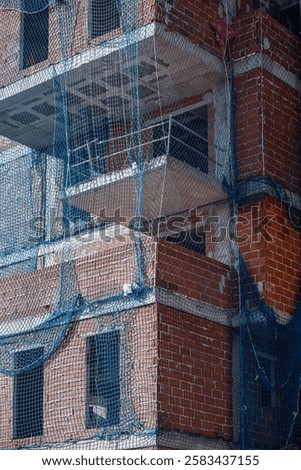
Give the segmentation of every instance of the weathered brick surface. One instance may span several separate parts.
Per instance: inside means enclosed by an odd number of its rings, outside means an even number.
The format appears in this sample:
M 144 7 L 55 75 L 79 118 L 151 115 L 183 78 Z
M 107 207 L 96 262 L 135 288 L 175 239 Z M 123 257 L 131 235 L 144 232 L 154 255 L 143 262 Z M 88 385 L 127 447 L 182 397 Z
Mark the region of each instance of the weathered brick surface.
M 233 302 L 232 291 L 234 287 L 233 282 L 233 274 L 230 268 L 226 265 L 220 262 L 189 250 L 170 242 L 161 239 L 158 245 L 158 258 L 156 284 L 161 287 L 180 293 L 192 298 L 223 308 L 230 308 Z
M 262 94 L 263 100 L 264 125 L 263 129 L 264 135 L 264 144 L 265 174 L 292 191 L 300 193 L 301 188 L 300 144 L 300 135 L 301 127 L 300 123 L 301 95 L 296 90 L 285 84 L 280 80 L 268 73 L 264 73 Z
M 226 439 L 231 439 L 232 434 L 231 373 L 231 335 L 228 328 L 200 318 L 158 305 L 159 340 L 158 416 L 160 428 L 168 430 L 175 429 L 216 438 L 217 434 Z
M 214 259 L 201 255 L 170 242 L 160 239 L 159 244 L 151 237 L 145 237 L 143 244 L 144 268 L 143 272 L 145 285 L 157 285 L 222 308 L 229 308 L 233 305 L 234 299 L 233 294 L 236 284 L 234 273 L 229 266 Z M 103 248 L 96 252 L 97 242 L 89 246 L 93 254 L 89 254 L 88 244 L 80 257 L 79 252 L 73 261 L 74 271 L 76 278 L 78 292 L 88 301 L 106 298 L 123 292 L 124 285 L 133 283 L 137 278 L 137 262 L 135 245 L 131 243 L 107 250 Z M 9 277 L 0 281 L 0 317 L 2 321 L 10 321 L 37 315 L 47 315 L 54 307 L 60 287 L 68 287 L 68 283 L 73 282 L 71 272 L 67 277 L 61 269 L 59 255 L 56 264 L 28 273 Z
M 69 277 L 61 271 L 60 256 L 58 253 L 56 264 L 33 272 L 9 277 L 0 281 L 0 321 L 13 321 L 43 314 L 47 316 L 54 307 L 60 290 L 74 284 L 73 276 L 69 270 Z M 81 257 L 78 252 L 73 263 L 77 284 L 78 292 L 88 301 L 109 297 L 123 292 L 123 285 L 133 283 L 137 277 L 137 261 L 135 247 L 133 243 L 105 250 L 100 242 L 101 249 L 96 252 L 92 244 L 93 253 L 89 255 L 88 247 L 86 247 L 86 255 Z M 144 274 L 146 285 L 154 285 L 156 250 L 156 242 L 152 239 L 146 238 L 142 249 L 145 257 Z
M 271 235 L 271 239 L 267 242 L 266 248 L 267 252 L 266 257 L 266 282 L 265 286 L 267 303 L 271 304 L 275 307 L 288 313 L 294 313 L 299 298 L 301 271 L 301 235 L 299 230 L 292 225 L 288 218 L 287 207 L 269 197 L 265 201 L 265 210 L 267 215 L 271 217 L 271 221 L 269 231 Z M 298 225 L 298 220 L 295 221 Z
M 240 210 L 238 233 L 240 240 L 240 250 L 250 271 L 252 278 L 265 302 L 279 310 L 290 314 L 294 313 L 297 303 L 299 293 L 300 281 L 301 251 L 301 234 L 289 221 L 287 207 L 275 199 L 269 196 L 255 204 L 243 206 Z
M 284 70 L 290 71 L 300 77 L 301 71 L 301 42 L 300 38 L 278 22 L 267 13 L 259 9 L 255 9 L 245 14 L 239 15 L 234 19 L 233 24 L 237 34 L 237 38 L 231 42 L 231 49 L 234 59 L 242 58 L 258 52 L 262 52 L 276 63 L 282 66 Z
M 157 317 L 156 305 L 154 305 L 123 313 L 113 319 L 109 316 L 99 316 L 95 319 L 84 320 L 73 324 L 63 342 L 58 349 L 45 364 L 44 371 L 44 401 L 43 436 L 39 437 L 12 440 L 13 406 L 13 378 L 0 375 L 0 382 L 1 402 L 6 404 L 1 415 L 0 432 L 0 447 L 17 447 L 29 445 L 37 445 L 44 442 L 53 443 L 61 443 L 71 440 L 83 440 L 96 434 L 98 429 L 86 429 L 85 419 L 86 413 L 86 340 L 88 335 L 100 333 L 108 328 L 121 326 L 121 380 L 120 384 L 121 398 L 120 429 L 128 431 L 129 422 L 139 422 L 147 428 L 156 428 L 157 416 Z M 111 431 L 106 428 L 106 434 Z
M 243 180 L 263 175 L 271 178 L 281 185 L 293 191 L 300 191 L 300 164 L 298 155 L 300 150 L 300 93 L 271 74 L 257 69 L 236 78 L 237 102 L 237 117 L 236 122 L 237 152 L 239 179 Z
M 212 20 L 219 19 L 223 16 L 223 10 L 218 0 L 209 0 L 205 2 L 200 2 L 196 0 L 171 0 L 165 1 L 161 0 L 157 0 L 157 8 L 156 17 L 158 21 L 166 25 L 169 31 L 176 31 L 193 42 L 221 56 L 223 55 L 223 48 L 217 44 L 215 37 L 215 32 L 208 23 Z
M 260 224 L 266 215 L 263 200 L 262 200 L 257 203 L 250 204 L 240 207 L 239 212 L 237 228 L 237 237 L 238 239 L 240 252 L 252 276 L 253 281 L 257 287 L 258 291 L 262 293 L 265 278 L 266 266 L 266 237 L 269 236 L 270 225 L 267 226 L 265 231 L 262 231 Z

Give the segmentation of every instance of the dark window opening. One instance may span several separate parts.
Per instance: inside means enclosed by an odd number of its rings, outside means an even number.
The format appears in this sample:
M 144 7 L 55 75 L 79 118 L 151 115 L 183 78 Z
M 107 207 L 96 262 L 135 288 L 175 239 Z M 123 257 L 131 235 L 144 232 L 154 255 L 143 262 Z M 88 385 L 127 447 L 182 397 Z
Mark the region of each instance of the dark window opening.
M 188 249 L 200 254 L 204 255 L 206 254 L 205 235 L 203 231 L 198 230 L 195 228 L 188 231 L 181 231 L 175 234 L 164 237 L 168 242 L 176 243 L 181 246 Z
M 43 434 L 43 372 L 44 374 L 43 363 L 31 370 L 26 371 L 19 374 L 14 377 L 14 399 L 13 422 L 13 438 L 16 439 L 40 436 Z M 34 349 L 16 352 L 14 356 L 15 369 L 25 369 L 39 360 L 43 355 L 43 347 Z
M 289 30 L 298 35 L 300 35 L 301 31 L 301 15 L 300 8 L 301 8 L 299 4 L 296 5 L 291 7 L 285 10 L 284 11 L 285 16 L 288 27 Z
M 40 63 L 48 58 L 49 36 L 49 13 L 48 0 L 43 0 L 40 6 L 40 10 L 36 12 L 34 10 L 34 2 L 31 0 L 23 0 L 23 10 L 21 26 L 21 68 L 25 69 L 33 65 Z
M 207 106 L 177 115 L 172 118 L 171 123 L 167 121 L 161 126 L 155 126 L 153 138 L 154 142 L 153 149 L 153 156 L 155 157 L 166 154 L 167 139 L 165 138 L 170 131 L 169 140 L 169 155 L 178 159 L 203 172 L 208 173 L 208 125 Z
M 119 4 L 120 0 L 90 0 L 90 40 L 103 35 L 116 29 L 120 26 L 120 6 Z
M 112 331 L 105 333 L 87 338 L 87 400 L 86 423 L 87 428 L 118 425 L 120 420 L 120 335 L 119 331 Z

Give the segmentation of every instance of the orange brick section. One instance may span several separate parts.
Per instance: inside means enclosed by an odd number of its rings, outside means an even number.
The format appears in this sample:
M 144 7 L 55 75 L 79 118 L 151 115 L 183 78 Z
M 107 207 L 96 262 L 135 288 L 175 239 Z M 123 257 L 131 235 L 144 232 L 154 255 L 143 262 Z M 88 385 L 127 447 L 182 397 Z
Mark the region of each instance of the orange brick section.
M 300 75 L 301 65 L 301 40 L 260 9 L 253 10 L 253 2 L 243 0 L 238 3 L 238 14 L 233 23 L 237 33 L 237 39 L 233 41 L 232 53 L 234 58 L 242 57 L 264 49 L 265 54 L 269 56 L 285 68 Z M 166 26 L 168 30 L 178 32 L 191 41 L 223 58 L 224 48 L 217 44 L 215 37 L 215 33 L 208 23 L 213 19 L 221 19 L 223 12 L 220 0 L 208 0 L 204 3 L 197 0 L 143 0 L 138 4 L 137 19 L 137 25 L 141 26 L 156 20 Z M 56 8 L 50 8 L 49 23 L 50 48 L 48 59 L 25 70 L 20 70 L 20 47 L 19 43 L 21 14 L 17 11 L 5 10 L 0 10 L 1 30 L 0 36 L 2 46 L 0 52 L 6 71 L 5 75 L 1 79 L 1 86 L 6 85 L 34 72 L 61 60 L 63 54 L 61 39 L 62 35 L 67 37 L 70 31 L 70 24 L 61 25 L 62 31 L 58 35 L 57 26 L 58 17 Z M 90 45 L 87 26 L 89 13 L 88 0 L 79 0 L 76 10 L 76 18 L 74 24 L 74 33 L 68 54 L 73 56 L 88 48 L 99 43 L 99 38 L 92 40 Z M 119 28 L 102 37 L 106 40 L 121 34 L 123 30 Z
M 295 229 L 288 219 L 287 207 L 283 206 L 272 198 L 268 197 L 264 202 L 266 214 L 272 218 L 269 231 L 273 238 L 267 242 L 266 263 L 266 283 L 265 287 L 267 303 L 279 309 L 288 313 L 293 314 L 296 307 L 300 292 L 301 268 L 301 235 L 300 230 Z
M 235 282 L 232 270 L 227 265 L 206 256 L 193 252 L 178 245 L 164 240 L 160 240 L 158 246 L 158 258 L 156 284 L 161 287 L 183 294 L 187 296 L 221 308 L 230 308 L 233 303 L 232 295 Z
M 161 239 L 158 245 L 153 238 L 147 237 L 142 244 L 144 260 L 143 273 L 146 286 L 157 285 L 221 308 L 229 308 L 234 307 L 236 282 L 234 274 L 230 267 L 218 261 L 204 255 L 200 255 L 173 243 Z M 137 280 L 137 261 L 134 243 L 102 251 L 95 252 L 95 245 L 91 255 L 87 256 L 88 247 L 85 251 L 86 256 L 75 259 L 74 265 L 79 293 L 88 301 L 96 300 L 118 294 L 123 293 L 123 286 Z M 47 316 L 54 307 L 59 290 L 59 283 L 63 286 L 71 280 L 65 276 L 60 281 L 60 264 L 55 265 L 32 272 L 9 277 L 0 281 L 0 321 L 11 321 L 39 315 Z
M 252 205 L 247 205 L 240 209 L 238 232 L 240 239 L 240 250 L 261 295 L 267 304 L 289 314 L 293 314 L 296 306 L 299 293 L 301 272 L 301 233 L 289 222 L 287 208 L 274 198 L 267 196 L 257 203 Z M 268 223 L 259 226 L 266 216 Z
M 179 430 L 190 433 L 211 437 L 222 437 L 229 441 L 232 436 L 231 363 L 231 334 L 228 328 L 200 318 L 169 308 L 158 305 L 159 345 L 158 409 L 159 428 L 166 430 Z
M 50 7 L 49 16 L 49 56 L 47 60 L 22 70 L 21 63 L 21 51 L 20 28 L 22 15 L 19 11 L 2 9 L 0 11 L 0 24 L 1 22 L 0 35 L 1 42 L 0 51 L 0 56 L 5 66 L 5 72 L 1 76 L 1 86 L 4 86 L 26 76 L 30 75 L 37 71 L 57 62 L 62 59 L 62 45 L 59 40 L 57 28 L 57 22 L 56 9 Z M 87 32 L 83 38 L 82 36 L 81 48 L 83 48 L 83 44 L 87 43 Z M 74 36 L 77 37 L 77 29 Z
M 260 292 L 264 295 L 262 292 L 264 285 L 266 269 L 266 238 L 270 233 L 270 223 L 266 228 L 266 230 L 260 225 L 266 214 L 263 200 L 256 203 L 243 206 L 239 208 L 237 230 L 237 234 L 240 252 L 244 259 L 249 270 L 253 280 Z
M 65 276 L 60 280 L 60 263 L 49 267 L 32 272 L 9 277 L 0 281 L 0 321 L 12 321 L 43 314 L 47 316 L 54 307 L 59 291 L 59 282 L 63 287 L 73 280 Z M 79 292 L 87 301 L 91 301 L 122 293 L 124 284 L 130 284 L 137 279 L 137 262 L 135 245 L 132 243 L 127 245 L 98 252 L 76 259 L 74 263 Z M 144 258 L 144 279 L 146 285 L 154 285 L 156 250 L 156 242 L 150 238 L 145 240 L 142 246 Z
M 236 129 L 239 179 L 242 180 L 264 175 L 270 177 L 283 186 L 295 192 L 301 189 L 301 180 L 299 156 L 300 146 L 300 110 L 301 102 L 300 93 L 279 79 L 267 72 L 257 69 L 236 78 L 237 102 L 237 112 Z
M 260 9 L 257 9 L 243 15 L 238 15 L 234 20 L 233 25 L 237 34 L 237 38 L 231 42 L 231 47 L 232 55 L 234 59 L 245 57 L 257 52 L 262 52 L 285 69 L 301 77 L 301 39 L 295 34 L 291 32 L 268 14 Z
M 221 19 L 219 9 L 220 4 L 219 0 L 207 0 L 205 3 L 198 0 L 157 0 L 157 6 L 156 19 L 160 22 L 166 25 L 169 31 L 175 31 L 186 37 L 191 41 L 222 57 L 223 53 L 223 48 L 217 44 L 215 37 L 215 32 L 209 25 L 210 20 L 217 19 Z
M 263 72 L 262 91 L 264 120 L 264 147 L 265 169 L 265 175 L 273 178 L 277 182 L 294 192 L 301 192 L 300 146 L 301 120 L 300 112 L 301 106 L 301 94 L 297 91 L 269 73 Z
M 262 82 L 261 71 L 257 69 L 237 77 L 235 81 L 236 86 L 237 108 L 236 133 L 237 141 L 238 177 L 242 180 L 264 174 L 262 154 L 263 150 L 262 129 L 263 124 L 262 109 Z

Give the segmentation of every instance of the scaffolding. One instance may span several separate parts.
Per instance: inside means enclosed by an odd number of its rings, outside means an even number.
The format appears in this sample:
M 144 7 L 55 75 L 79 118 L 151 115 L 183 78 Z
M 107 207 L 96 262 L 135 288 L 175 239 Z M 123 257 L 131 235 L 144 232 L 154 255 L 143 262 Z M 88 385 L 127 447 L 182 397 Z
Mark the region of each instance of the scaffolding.
M 184 2 L 128 0 L 0 0 L 0 37 L 8 46 L 1 50 L 0 129 L 3 144 L 0 156 L 1 212 L 0 243 L 0 391 L 8 404 L 0 429 L 1 448 L 63 448 L 86 449 L 109 448 L 138 448 L 158 445 L 158 436 L 167 448 L 179 433 L 189 442 L 200 435 L 210 448 L 291 448 L 300 446 L 299 400 L 300 390 L 300 305 L 283 314 L 263 296 L 253 261 L 256 244 L 250 256 L 240 234 L 241 209 L 264 193 L 279 202 L 298 241 L 299 193 L 299 174 L 293 174 L 288 183 L 274 176 L 277 160 L 267 169 L 263 139 L 257 146 L 261 153 L 251 155 L 246 172 L 243 168 L 243 137 L 239 132 L 239 119 L 246 119 L 247 136 L 258 130 L 259 140 L 264 134 L 266 76 L 271 70 L 285 83 L 293 87 L 293 72 L 281 65 L 271 68 L 265 31 L 268 14 L 259 9 L 245 15 L 258 50 L 246 53 L 242 62 L 230 44 L 237 36 L 228 25 L 235 22 L 234 1 L 211 1 L 217 18 L 215 23 L 199 19 L 203 6 L 194 6 L 190 15 L 202 22 L 201 27 L 183 20 Z M 221 438 L 192 426 L 175 424 L 158 412 L 160 325 L 157 312 L 158 304 L 203 317 L 214 324 L 222 325 L 225 337 L 231 332 L 231 358 L 232 404 L 228 404 Z M 242 117 L 248 91 L 242 80 L 254 72 L 258 114 Z M 186 276 L 196 289 L 186 288 L 176 260 L 179 253 L 192 272 Z M 199 268 L 203 271 L 199 285 L 193 278 Z M 211 400 L 203 391 L 204 411 Z M 226 355 L 225 343 L 220 339 L 219 349 Z M 225 374 L 221 361 L 218 367 L 222 379 Z M 171 253 L 167 266 L 160 260 Z

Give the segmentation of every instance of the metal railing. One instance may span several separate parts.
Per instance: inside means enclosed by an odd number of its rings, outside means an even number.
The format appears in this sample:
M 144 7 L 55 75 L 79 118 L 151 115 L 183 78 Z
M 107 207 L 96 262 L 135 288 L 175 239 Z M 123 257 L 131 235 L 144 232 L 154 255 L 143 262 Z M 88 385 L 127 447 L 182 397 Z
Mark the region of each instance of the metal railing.
M 111 173 L 117 171 L 123 170 L 141 162 L 146 162 L 150 160 L 164 155 L 168 156 L 172 156 L 206 173 L 208 172 L 208 142 L 206 138 L 173 118 L 171 117 L 166 121 L 160 122 L 130 133 L 104 140 L 96 140 L 90 141 L 70 151 L 67 180 L 67 186 L 71 186 L 88 180 L 95 176 Z

